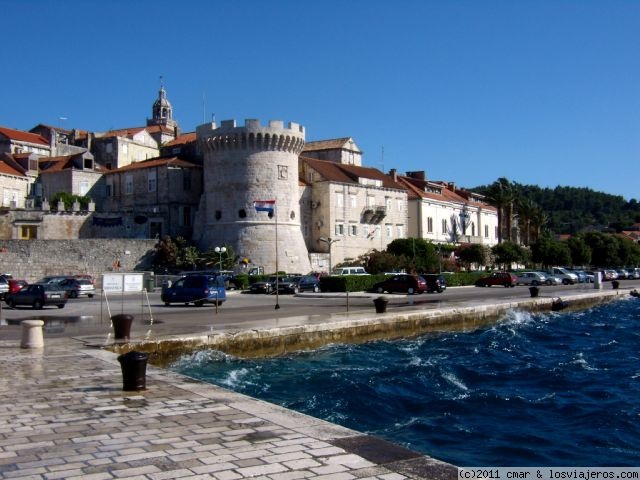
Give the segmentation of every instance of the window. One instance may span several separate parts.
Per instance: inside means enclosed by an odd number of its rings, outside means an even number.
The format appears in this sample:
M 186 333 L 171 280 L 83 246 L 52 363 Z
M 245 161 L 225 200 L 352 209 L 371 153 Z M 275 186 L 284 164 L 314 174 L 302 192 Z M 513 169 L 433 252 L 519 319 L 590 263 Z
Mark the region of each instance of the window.
M 342 192 L 337 192 L 336 195 L 336 203 L 337 207 L 342 208 L 344 205 L 344 193 Z
M 192 187 L 192 179 L 191 170 L 184 169 L 182 172 L 183 174 L 183 190 L 186 191 L 190 191 Z
M 148 192 L 154 192 L 156 191 L 157 183 L 156 170 L 152 170 L 148 172 Z
M 190 227 L 191 225 L 191 207 L 189 206 L 186 206 L 182 207 L 182 226 L 186 227 Z
M 127 195 L 133 194 L 133 178 L 131 175 L 127 175 L 126 177 L 125 175 L 125 194 L 129 194 Z
M 392 199 L 388 197 L 386 197 L 385 202 L 385 204 L 387 212 L 391 212 L 392 206 Z
M 402 213 L 404 208 L 404 203 L 402 199 L 397 199 L 397 206 L 398 212 Z
M 404 238 L 404 229 L 402 225 L 398 225 L 397 228 L 397 233 L 398 238 Z
M 79 183 L 79 193 L 82 197 L 83 196 L 87 194 L 89 190 L 89 184 L 88 180 L 81 180 Z
M 490 226 L 486 225 L 484 227 L 484 234 L 485 238 L 489 238 L 489 227 Z
M 37 226 L 35 225 L 21 225 L 19 231 L 19 238 L 22 239 L 36 239 L 37 237 Z
M 335 235 L 343 236 L 344 234 L 344 225 L 342 224 L 336 224 L 335 227 Z
M 390 238 L 393 236 L 393 230 L 391 225 L 386 225 L 386 235 L 389 239 Z
M 110 197 L 114 195 L 113 186 L 110 184 L 106 184 L 105 187 L 105 195 L 106 197 Z
M 475 236 L 475 225 L 473 222 L 471 225 L 471 235 L 474 236 Z
M 444 234 L 448 233 L 448 228 L 447 219 L 443 219 L 442 222 L 442 233 Z
M 369 207 L 373 207 L 375 203 L 375 197 L 373 196 L 367 196 L 367 206 Z
M 356 208 L 357 206 L 357 199 L 356 195 L 351 195 L 349 196 L 350 202 L 350 208 Z
M 350 225 L 350 235 L 353 236 L 357 236 L 357 225 Z
M 432 217 L 428 217 L 427 220 L 427 232 L 429 233 L 433 233 L 433 219 Z

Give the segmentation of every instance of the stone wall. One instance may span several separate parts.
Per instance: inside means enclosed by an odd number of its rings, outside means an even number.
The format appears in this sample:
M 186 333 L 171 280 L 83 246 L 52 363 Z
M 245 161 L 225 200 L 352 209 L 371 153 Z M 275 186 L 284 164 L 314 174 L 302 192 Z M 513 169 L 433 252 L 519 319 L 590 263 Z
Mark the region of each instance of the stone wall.
M 120 239 L 82 239 L 78 240 L 0 240 L 0 273 L 10 273 L 15 278 L 23 279 L 29 282 L 34 282 L 47 275 L 59 275 L 88 274 L 93 276 L 99 288 L 103 272 L 117 271 L 126 272 L 151 270 L 155 240 Z

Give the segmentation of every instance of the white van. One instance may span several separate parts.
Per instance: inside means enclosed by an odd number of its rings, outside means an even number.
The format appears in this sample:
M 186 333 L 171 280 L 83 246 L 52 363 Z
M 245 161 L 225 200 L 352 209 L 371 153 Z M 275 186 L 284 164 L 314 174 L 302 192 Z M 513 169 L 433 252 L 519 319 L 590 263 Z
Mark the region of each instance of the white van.
M 558 277 L 564 285 L 572 284 L 572 285 L 578 282 L 578 276 L 574 273 L 568 271 L 567 269 L 559 267 L 553 267 L 550 272 L 554 276 Z
M 353 266 L 351 267 L 342 267 L 334 269 L 332 274 L 335 275 L 369 275 L 365 270 L 363 267 L 359 267 Z

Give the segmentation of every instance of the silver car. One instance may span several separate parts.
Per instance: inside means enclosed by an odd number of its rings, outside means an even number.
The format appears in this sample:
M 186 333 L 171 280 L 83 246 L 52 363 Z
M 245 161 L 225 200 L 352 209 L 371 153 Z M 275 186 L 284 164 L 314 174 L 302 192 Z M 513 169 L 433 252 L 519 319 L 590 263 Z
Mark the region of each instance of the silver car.
M 540 272 L 531 271 L 529 272 L 524 272 L 518 275 L 518 284 L 536 286 L 545 284 L 547 279 L 546 275 Z

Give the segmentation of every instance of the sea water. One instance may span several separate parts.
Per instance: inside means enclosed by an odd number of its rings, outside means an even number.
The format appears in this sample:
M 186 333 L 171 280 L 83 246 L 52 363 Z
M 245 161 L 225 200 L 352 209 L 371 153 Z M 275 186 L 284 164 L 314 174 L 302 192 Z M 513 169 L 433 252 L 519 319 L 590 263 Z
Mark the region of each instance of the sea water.
M 276 358 L 243 360 L 210 350 L 183 357 L 171 367 L 178 372 L 369 434 L 377 436 L 459 466 L 640 466 L 640 299 L 630 298 L 580 312 L 535 314 L 513 311 L 494 326 L 468 332 L 450 332 L 392 341 L 377 341 L 359 345 L 335 345 Z

